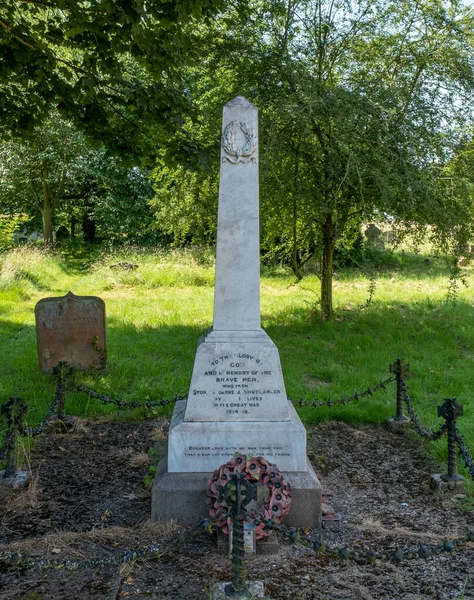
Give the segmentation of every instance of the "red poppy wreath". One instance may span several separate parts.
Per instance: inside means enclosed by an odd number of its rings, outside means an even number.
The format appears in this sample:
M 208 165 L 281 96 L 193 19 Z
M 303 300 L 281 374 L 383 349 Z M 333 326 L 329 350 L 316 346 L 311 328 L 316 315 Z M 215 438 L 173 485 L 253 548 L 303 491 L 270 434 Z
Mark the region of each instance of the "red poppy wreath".
M 255 523 L 255 531 L 256 539 L 269 535 L 273 529 L 266 527 L 266 522 L 270 520 L 276 525 L 288 514 L 292 501 L 290 484 L 284 481 L 279 469 L 262 457 L 247 457 L 241 454 L 236 454 L 232 459 L 215 471 L 207 483 L 207 501 L 211 517 L 216 519 L 216 523 L 224 533 L 228 534 L 231 521 L 229 514 L 230 508 L 226 501 L 219 498 L 219 489 L 228 483 L 232 474 L 238 471 L 244 474 L 246 479 L 256 484 L 260 483 L 268 488 L 268 492 L 263 500 L 263 505 L 258 509 L 263 522 L 259 520 L 259 515 L 255 520 L 253 514 L 246 517 L 245 522 L 250 523 Z

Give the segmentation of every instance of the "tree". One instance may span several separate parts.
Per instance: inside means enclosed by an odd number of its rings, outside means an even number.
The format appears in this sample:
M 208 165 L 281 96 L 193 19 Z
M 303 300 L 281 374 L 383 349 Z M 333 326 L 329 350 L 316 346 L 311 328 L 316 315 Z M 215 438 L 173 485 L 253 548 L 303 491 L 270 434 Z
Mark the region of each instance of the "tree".
M 228 13 L 215 27 L 212 40 L 201 47 L 213 49 L 191 91 L 197 95 L 205 86 L 207 101 L 242 94 L 260 107 L 263 236 L 266 244 L 288 255 L 296 275 L 300 278 L 302 264 L 310 256 L 320 251 L 321 305 L 323 318 L 330 319 L 333 311 L 332 290 L 333 260 L 336 241 L 352 236 L 363 219 L 386 215 L 403 220 L 426 223 L 435 218 L 447 222 L 443 211 L 433 209 L 438 202 L 437 180 L 429 166 L 446 164 L 458 140 L 460 124 L 469 120 L 474 80 L 472 47 L 473 13 L 456 1 L 443 3 L 437 0 L 286 0 L 271 2 L 257 0 L 251 4 L 251 17 L 246 24 Z
M 151 187 L 145 174 L 136 167 L 131 169 L 119 166 L 116 160 L 109 156 L 105 148 L 91 148 L 81 133 L 70 123 L 53 113 L 41 127 L 37 127 L 24 143 L 13 141 L 3 143 L 0 147 L 0 198 L 3 206 L 8 207 L 13 211 L 34 214 L 39 212 L 42 218 L 44 240 L 47 247 L 54 244 L 53 227 L 55 212 L 59 221 L 73 230 L 75 221 L 82 221 L 83 233 L 86 241 L 94 241 L 96 226 L 110 240 L 125 240 L 133 229 L 144 235 L 146 218 L 151 223 L 151 215 L 147 203 L 151 195 Z M 132 220 L 140 221 L 133 225 Z
M 198 24 L 207 22 L 223 5 L 223 0 L 193 0 L 186 2 L 171 2 L 164 0 L 137 0 L 132 2 L 111 0 L 22 0 L 2 2 L 0 8 L 0 133 L 4 136 L 11 134 L 25 136 L 37 128 L 54 107 L 59 109 L 64 118 L 71 121 L 92 139 L 106 144 L 124 159 L 150 155 L 157 142 L 163 142 L 170 132 L 181 126 L 183 117 L 190 109 L 188 98 L 175 83 L 180 80 L 181 68 L 192 58 L 195 39 L 194 30 Z M 189 142 L 183 153 L 193 151 Z
M 84 140 L 71 124 L 54 115 L 47 119 L 41 128 L 36 128 L 25 143 L 4 142 L 0 149 L 1 186 L 0 195 L 3 205 L 12 207 L 17 210 L 29 213 L 39 211 L 42 217 L 44 241 L 47 247 L 53 245 L 53 213 L 63 199 L 67 189 L 80 174 L 74 167 L 74 160 L 87 149 Z

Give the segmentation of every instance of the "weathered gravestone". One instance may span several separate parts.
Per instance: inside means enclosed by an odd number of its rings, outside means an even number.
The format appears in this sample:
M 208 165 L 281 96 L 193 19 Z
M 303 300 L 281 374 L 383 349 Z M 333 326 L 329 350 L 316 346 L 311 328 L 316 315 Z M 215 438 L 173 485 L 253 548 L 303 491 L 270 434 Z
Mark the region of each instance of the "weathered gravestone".
M 41 371 L 49 372 L 62 361 L 80 370 L 105 368 L 106 363 L 106 347 L 105 304 L 101 298 L 92 296 L 77 296 L 70 292 L 63 297 L 45 298 L 39 301 L 35 308 L 36 328 L 39 360 Z
M 381 240 L 382 233 L 381 229 L 377 227 L 374 223 L 370 223 L 366 229 L 364 234 L 367 239 L 368 243 L 372 245 L 377 245 Z
M 187 401 L 177 402 L 170 427 L 167 455 L 160 463 L 153 488 L 152 519 L 159 522 L 175 519 L 192 524 L 205 512 L 206 482 L 213 470 L 228 461 L 235 452 L 263 457 L 277 465 L 293 488 L 293 505 L 286 522 L 296 526 L 314 526 L 320 523 L 321 492 L 319 483 L 306 455 L 306 430 L 287 397 L 277 348 L 260 326 L 260 279 L 257 108 L 240 95 L 224 106 L 221 152 L 213 326 L 199 342 Z

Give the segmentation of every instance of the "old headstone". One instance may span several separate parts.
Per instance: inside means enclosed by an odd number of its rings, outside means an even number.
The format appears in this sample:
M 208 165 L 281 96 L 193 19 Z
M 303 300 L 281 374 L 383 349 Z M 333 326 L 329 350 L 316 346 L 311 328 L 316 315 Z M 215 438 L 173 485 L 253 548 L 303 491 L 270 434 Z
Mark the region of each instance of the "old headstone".
M 366 229 L 364 233 L 365 237 L 366 237 L 369 244 L 376 245 L 382 233 L 381 229 L 377 227 L 374 223 L 370 223 Z
M 213 470 L 230 459 L 235 452 L 264 457 L 278 466 L 293 488 L 293 506 L 285 522 L 297 526 L 314 526 L 320 522 L 321 495 L 319 482 L 306 456 L 306 430 L 287 397 L 277 348 L 260 326 L 260 289 L 258 139 L 257 108 L 240 95 L 225 106 L 223 113 L 213 325 L 200 341 L 197 349 L 188 400 L 176 403 L 169 434 L 167 457 L 160 462 L 153 489 L 152 518 L 159 522 L 175 519 L 193 524 L 205 509 L 206 482 Z
M 45 298 L 39 301 L 35 308 L 36 329 L 39 361 L 41 370 L 48 373 L 61 362 L 67 363 L 79 370 L 104 368 L 106 364 L 106 347 L 105 304 L 101 298 L 93 296 L 77 296 L 70 292 L 63 297 Z

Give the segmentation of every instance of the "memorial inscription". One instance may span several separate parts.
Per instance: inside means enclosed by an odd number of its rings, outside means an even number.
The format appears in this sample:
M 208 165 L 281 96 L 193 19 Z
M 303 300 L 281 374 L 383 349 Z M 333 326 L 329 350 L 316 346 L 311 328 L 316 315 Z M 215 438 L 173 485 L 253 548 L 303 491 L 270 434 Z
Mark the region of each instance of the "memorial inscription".
M 224 354 L 210 362 L 201 374 L 199 381 L 204 383 L 204 389 L 190 388 L 191 395 L 200 397 L 202 402 L 207 403 L 213 410 L 214 416 L 219 413 L 226 417 L 237 416 L 258 416 L 259 409 L 268 410 L 273 396 L 281 394 L 285 391 L 275 385 L 272 369 L 266 368 L 261 359 L 251 354 L 238 352 Z
M 290 419 L 284 383 L 279 362 L 276 358 L 276 349 L 269 339 L 267 344 L 240 343 L 236 344 L 201 344 L 199 351 L 201 359 L 195 362 L 185 420 L 191 421 L 270 421 Z
M 272 460 L 282 469 L 288 471 L 304 471 L 306 463 L 305 453 L 294 451 L 305 446 L 306 433 L 303 425 L 297 422 L 297 417 L 294 408 L 290 407 L 290 421 L 273 421 L 270 426 L 266 422 L 244 418 L 248 415 L 227 415 L 223 413 L 224 419 L 217 419 L 203 426 L 203 422 L 184 422 L 183 418 L 186 407 L 186 401 L 181 401 L 176 404 L 170 428 L 168 450 L 168 472 L 186 472 L 213 471 L 218 465 L 226 462 L 237 452 L 245 455 L 262 456 Z M 266 412 L 272 412 L 270 407 Z

